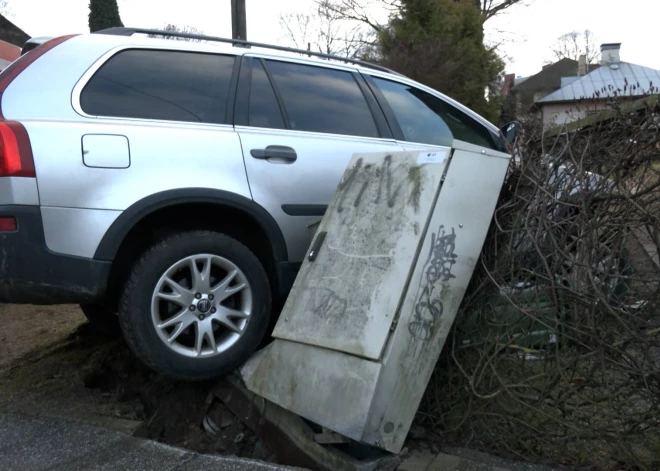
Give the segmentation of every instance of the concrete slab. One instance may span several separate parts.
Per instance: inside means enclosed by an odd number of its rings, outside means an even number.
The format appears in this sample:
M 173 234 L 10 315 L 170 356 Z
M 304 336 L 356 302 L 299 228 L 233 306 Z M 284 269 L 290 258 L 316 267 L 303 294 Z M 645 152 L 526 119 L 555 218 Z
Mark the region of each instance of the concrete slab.
M 455 456 L 447 455 L 440 452 L 428 466 L 425 471 L 459 471 L 459 469 L 462 471 L 467 471 L 464 466 L 461 466 L 463 460 Z
M 211 455 L 203 455 L 117 432 L 61 419 L 29 416 L 0 414 L 0 469 L 7 471 L 69 470 L 74 469 L 113 471 L 140 470 L 182 470 L 247 471 L 252 470 L 277 471 L 295 469 L 278 465 L 240 458 Z
M 572 468 L 562 467 L 556 467 L 520 461 L 509 460 L 477 451 L 464 448 L 453 447 L 442 449 L 446 454 L 457 457 L 467 464 L 467 469 L 464 464 L 461 469 L 467 471 L 477 471 L 481 470 L 496 471 L 565 471 L 572 470 Z
M 171 471 L 239 471 L 252 470 L 257 471 L 286 470 L 303 469 L 301 468 L 286 468 L 281 466 L 254 460 L 245 459 L 245 458 L 224 457 L 205 455 L 196 455 L 191 459 Z
M 392 471 L 401 463 L 397 456 L 380 453 L 364 459 L 357 459 L 331 446 L 324 446 L 315 440 L 315 431 L 299 416 L 247 390 L 238 377 L 229 376 L 217 382 L 213 389 L 213 394 L 266 444 L 275 454 L 280 462 L 321 471 Z
M 553 468 L 548 466 L 525 462 L 508 460 L 469 449 L 459 448 L 450 448 L 441 453 L 435 454 L 428 450 L 420 451 L 415 451 L 398 467 L 396 471 L 568 471 L 570 468 Z
M 425 471 L 428 467 L 430 463 L 434 460 L 436 455 L 428 451 L 421 452 L 413 452 L 410 457 L 405 460 L 397 469 L 399 471 Z

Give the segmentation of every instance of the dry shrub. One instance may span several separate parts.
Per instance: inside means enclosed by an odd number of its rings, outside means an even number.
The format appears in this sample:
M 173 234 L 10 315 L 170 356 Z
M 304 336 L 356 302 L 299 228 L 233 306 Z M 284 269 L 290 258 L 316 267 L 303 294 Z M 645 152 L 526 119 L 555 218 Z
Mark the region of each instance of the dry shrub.
M 611 118 L 582 129 L 553 136 L 544 133 L 539 123 L 526 123 L 477 268 L 416 420 L 444 444 L 457 444 L 526 459 L 602 469 L 659 469 L 660 463 L 660 269 L 657 256 L 660 240 L 660 108 L 656 101 L 640 110 L 624 112 L 618 109 Z

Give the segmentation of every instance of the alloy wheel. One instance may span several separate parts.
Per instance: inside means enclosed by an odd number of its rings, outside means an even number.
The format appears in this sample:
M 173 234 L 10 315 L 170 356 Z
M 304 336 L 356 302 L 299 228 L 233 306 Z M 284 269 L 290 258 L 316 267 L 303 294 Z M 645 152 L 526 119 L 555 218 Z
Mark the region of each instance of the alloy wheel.
M 212 357 L 224 352 L 236 343 L 244 333 L 252 311 L 252 291 L 247 278 L 237 265 L 225 258 L 211 254 L 198 254 L 181 259 L 168 268 L 158 281 L 152 295 L 151 316 L 153 324 L 161 340 L 172 350 L 188 357 Z

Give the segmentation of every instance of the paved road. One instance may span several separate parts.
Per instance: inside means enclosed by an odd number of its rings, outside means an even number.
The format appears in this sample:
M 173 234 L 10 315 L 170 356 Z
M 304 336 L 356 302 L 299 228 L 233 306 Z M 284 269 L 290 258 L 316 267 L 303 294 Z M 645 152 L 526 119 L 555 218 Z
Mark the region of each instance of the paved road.
M 124 433 L 62 419 L 11 414 L 0 414 L 0 471 L 66 471 L 70 470 L 137 471 L 287 471 L 304 470 L 241 458 L 199 454 L 153 441 L 134 437 Z M 447 450 L 452 455 L 423 452 L 414 452 L 399 466 L 398 471 L 560 471 L 549 467 L 508 461 L 467 450 Z
M 136 470 L 181 471 L 250 471 L 282 471 L 295 469 L 247 459 L 198 454 L 152 441 L 138 438 L 118 432 L 60 419 L 15 415 L 0 414 L 0 470 L 6 471 L 77 470 L 131 471 Z

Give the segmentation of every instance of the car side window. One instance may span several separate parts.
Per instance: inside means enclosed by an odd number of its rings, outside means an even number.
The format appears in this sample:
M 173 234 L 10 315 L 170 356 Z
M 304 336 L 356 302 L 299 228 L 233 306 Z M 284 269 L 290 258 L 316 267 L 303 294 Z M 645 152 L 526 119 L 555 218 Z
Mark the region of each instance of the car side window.
M 261 61 L 254 60 L 252 68 L 252 73 L 250 89 L 248 122 L 249 126 L 283 129 L 285 128 L 285 124 L 276 95 Z
M 366 100 L 355 79 L 351 73 L 334 69 L 268 60 L 267 65 L 282 98 L 291 129 L 295 130 L 368 137 L 379 137 L 375 121 Z
M 225 123 L 227 103 L 235 60 L 234 56 L 179 51 L 134 49 L 120 52 L 108 60 L 94 75 L 84 88 L 80 97 L 81 108 L 87 115 L 212 123 Z
M 481 124 L 463 112 L 441 99 L 409 85 L 375 77 L 371 77 L 378 87 L 389 104 L 407 141 L 434 145 L 451 146 L 454 138 L 483 147 L 494 148 L 493 142 L 487 129 Z

